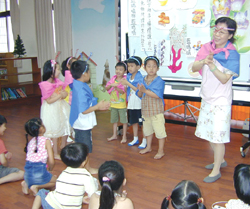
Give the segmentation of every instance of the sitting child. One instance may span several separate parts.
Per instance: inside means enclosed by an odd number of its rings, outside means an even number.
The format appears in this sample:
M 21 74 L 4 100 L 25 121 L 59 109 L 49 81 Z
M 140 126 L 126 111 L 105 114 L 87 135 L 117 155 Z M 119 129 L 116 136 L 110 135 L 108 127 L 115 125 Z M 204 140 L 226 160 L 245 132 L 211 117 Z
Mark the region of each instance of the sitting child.
M 205 205 L 203 203 L 203 198 L 201 197 L 201 193 L 199 188 L 197 184 L 192 181 L 184 180 L 177 184 L 177 185 L 172 192 L 172 194 L 164 198 L 163 203 L 162 201 L 161 209 L 168 209 L 169 204 L 170 200 L 174 209 L 206 209 Z
M 217 206 L 220 204 L 225 202 L 217 202 L 212 205 L 212 206 L 214 209 L 218 208 L 223 209 L 223 208 L 230 209 L 250 209 L 250 165 L 244 164 L 238 164 L 235 168 L 234 173 L 234 177 L 233 175 L 234 181 L 234 185 L 236 193 L 236 194 L 239 199 L 231 199 L 227 202 L 226 202 L 225 207 Z
M 24 171 L 17 169 L 19 168 L 8 167 L 8 160 L 11 160 L 12 154 L 11 152 L 8 152 L 6 148 L 2 139 L 0 139 L 0 184 L 1 184 L 14 181 L 22 180 L 24 177 Z M 7 121 L 5 117 L 1 115 L 0 116 L 0 135 L 3 135 L 6 128 Z
M 42 206 L 47 209 L 58 208 L 70 208 L 79 209 L 82 207 L 82 203 L 88 203 L 88 198 L 98 189 L 97 180 L 84 168 L 88 160 L 88 147 L 83 143 L 74 143 L 65 146 L 62 150 L 60 155 L 63 162 L 68 167 L 61 173 L 56 182 L 56 188 L 54 191 L 50 191 L 43 189 L 39 190 L 33 204 L 33 209 L 38 209 Z M 84 197 L 85 191 L 88 195 L 88 197 Z
M 119 162 L 115 161 L 107 161 L 101 165 L 98 171 L 98 175 L 99 181 L 102 187 L 101 191 L 99 191 L 93 194 L 90 199 L 89 205 L 89 209 L 114 209 L 112 208 L 119 209 L 133 209 L 134 207 L 132 201 L 128 198 L 126 196 L 126 192 L 122 191 L 122 187 L 126 185 L 126 180 L 124 174 L 124 170 L 122 166 Z
M 39 189 L 44 188 L 54 188 L 56 180 L 56 176 L 52 175 L 49 171 L 53 170 L 55 162 L 54 161 L 54 156 L 52 147 L 53 145 L 51 139 L 44 136 L 46 129 L 41 119 L 39 118 L 32 118 L 25 123 L 26 137 L 26 146 L 24 150 L 27 154 L 26 155 L 25 171 L 24 176 L 24 180 L 21 184 L 22 186 L 22 190 L 24 194 L 29 194 L 29 188 L 33 192 L 34 196 L 38 191 Z M 33 137 L 29 142 L 28 135 Z

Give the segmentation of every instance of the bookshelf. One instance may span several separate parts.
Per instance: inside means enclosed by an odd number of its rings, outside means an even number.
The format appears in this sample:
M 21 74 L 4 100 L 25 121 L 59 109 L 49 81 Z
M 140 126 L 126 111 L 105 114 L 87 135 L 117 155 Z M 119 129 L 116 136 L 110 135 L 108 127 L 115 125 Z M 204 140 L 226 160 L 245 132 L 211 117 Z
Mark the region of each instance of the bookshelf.
M 24 103 L 30 103 L 36 100 L 41 100 L 41 93 L 38 84 L 41 80 L 41 73 L 37 63 L 37 57 L 30 57 L 14 58 L 12 53 L 0 53 L 0 94 L 1 92 L 0 99 L 0 107 L 7 105 L 17 104 Z M 31 69 L 26 69 L 28 70 L 22 68 L 23 72 L 18 72 L 17 68 L 13 66 L 15 60 L 30 60 L 31 64 Z M 28 75 L 31 77 L 31 81 L 20 81 L 19 76 L 25 76 Z M 8 93 L 8 89 L 14 92 L 15 95 L 11 97 Z M 20 95 L 20 89 L 24 92 L 24 95 Z M 2 91 L 7 91 L 4 95 L 3 95 Z M 15 93 L 18 92 L 17 96 Z

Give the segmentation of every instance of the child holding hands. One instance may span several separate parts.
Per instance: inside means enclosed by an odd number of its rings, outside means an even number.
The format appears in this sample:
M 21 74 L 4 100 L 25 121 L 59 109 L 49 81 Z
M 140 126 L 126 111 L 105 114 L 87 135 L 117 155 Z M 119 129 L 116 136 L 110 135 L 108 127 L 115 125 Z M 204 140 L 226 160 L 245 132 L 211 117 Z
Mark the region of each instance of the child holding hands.
M 120 83 L 124 77 L 126 80 L 125 72 L 126 74 L 127 68 L 126 63 L 122 62 L 118 62 L 115 67 L 115 73 L 116 75 L 112 77 L 106 86 L 106 89 L 111 96 L 110 95 L 111 119 L 111 123 L 113 123 L 113 135 L 109 138 L 106 140 L 111 141 L 117 139 L 117 128 L 119 119 L 120 117 L 120 121 L 123 125 L 123 136 L 121 142 L 122 143 L 126 143 L 127 139 L 126 137 L 127 127 L 127 123 L 128 123 L 127 119 L 126 98 L 126 87 Z
M 127 79 L 123 78 L 120 82 L 124 85 L 127 85 L 127 95 L 128 107 L 127 105 L 129 120 L 129 124 L 131 124 L 133 128 L 133 132 L 134 136 L 133 141 L 132 141 L 127 145 L 131 146 L 139 144 L 138 133 L 138 124 L 142 125 L 142 121 L 138 122 L 141 118 L 141 99 L 135 94 L 137 90 L 137 86 L 138 84 L 143 82 L 143 77 L 139 70 L 141 66 L 142 62 L 141 58 L 137 56 L 132 56 L 127 60 L 128 70 L 129 72 L 127 76 Z M 138 148 L 142 149 L 146 148 L 147 144 L 147 140 L 144 136 L 141 144 L 140 144 Z
M 136 93 L 140 97 L 142 97 L 142 116 L 144 120 L 143 123 L 143 132 L 146 137 L 147 141 L 147 147 L 139 152 L 140 154 L 144 154 L 152 151 L 151 146 L 154 132 L 158 139 L 159 145 L 158 151 L 154 158 L 155 159 L 161 159 L 164 155 L 164 147 L 166 135 L 165 127 L 164 108 L 164 102 L 163 97 L 165 82 L 160 78 L 162 77 L 157 76 L 157 72 L 159 69 L 159 61 L 157 57 L 153 56 L 147 56 L 144 62 L 144 67 L 148 75 L 144 77 L 142 84 L 138 84 L 138 89 Z
M 24 176 L 24 171 L 17 169 L 19 168 L 8 167 L 8 161 L 11 160 L 12 154 L 11 152 L 8 152 L 6 148 L 2 139 L 0 139 L 0 184 L 1 184 L 14 181 L 22 180 Z M 7 120 L 6 119 L 4 116 L 0 115 L 0 135 L 4 135 L 4 133 L 6 129 Z
M 60 67 L 58 63 L 54 60 L 49 60 L 45 62 L 43 69 L 43 81 L 39 83 L 42 95 L 41 118 L 46 128 L 46 132 L 45 132 L 44 136 L 51 138 L 53 142 L 53 148 L 55 160 L 56 159 L 60 160 L 60 156 L 58 152 L 57 143 L 57 139 L 62 136 L 61 147 L 62 148 L 66 145 L 66 141 L 71 132 L 71 128 L 69 122 L 69 117 L 70 107 L 68 103 L 64 100 L 68 95 L 66 91 L 64 90 L 65 86 L 64 82 L 58 79 L 60 73 Z
M 92 92 L 90 88 L 87 83 L 90 79 L 90 71 L 89 66 L 86 61 L 79 60 L 72 63 L 71 68 L 71 73 L 74 78 L 72 88 L 72 99 L 70 115 L 70 125 L 74 128 L 75 134 L 75 142 L 85 143 L 88 147 L 90 153 L 92 153 L 92 128 L 97 125 L 95 111 L 98 110 L 108 110 L 109 106 L 110 106 L 109 102 L 101 101 L 97 104 L 97 98 L 94 97 Z M 85 168 L 92 174 L 96 174 L 98 170 L 90 167 L 88 160 L 87 162 Z

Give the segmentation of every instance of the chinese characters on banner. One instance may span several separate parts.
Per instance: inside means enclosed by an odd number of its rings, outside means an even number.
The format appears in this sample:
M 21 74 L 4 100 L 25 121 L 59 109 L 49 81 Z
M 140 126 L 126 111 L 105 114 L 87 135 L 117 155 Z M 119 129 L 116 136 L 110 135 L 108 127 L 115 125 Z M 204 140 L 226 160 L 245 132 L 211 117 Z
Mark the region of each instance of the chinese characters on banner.
M 141 47 L 142 51 L 151 51 L 153 50 L 152 43 L 152 19 L 151 21 L 152 13 L 151 4 L 151 0 L 141 0 L 140 8 L 141 14 Z
M 139 21 L 140 13 L 138 13 L 138 4 L 139 4 L 137 0 L 129 0 L 129 26 L 128 24 L 129 30 L 129 36 L 139 36 L 140 34 L 139 28 L 140 30 L 138 23 L 139 25 Z

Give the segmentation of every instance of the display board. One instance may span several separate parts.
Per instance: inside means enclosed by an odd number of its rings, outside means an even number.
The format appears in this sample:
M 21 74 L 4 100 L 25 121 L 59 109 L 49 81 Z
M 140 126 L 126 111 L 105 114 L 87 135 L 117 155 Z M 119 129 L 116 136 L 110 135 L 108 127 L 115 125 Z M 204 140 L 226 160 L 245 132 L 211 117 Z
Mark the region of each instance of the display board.
M 206 1 L 202 0 L 143 0 L 139 1 L 133 0 L 128 0 L 128 12 L 129 56 L 135 55 L 139 56 L 143 59 L 147 56 L 154 55 L 158 57 L 160 61 L 160 68 L 158 74 L 159 76 L 180 79 L 188 79 L 201 80 L 200 74 L 191 72 L 191 68 L 197 53 L 202 45 L 212 40 L 213 33 L 210 26 L 213 25 L 216 19 L 222 16 L 227 16 L 233 18 L 237 23 L 238 29 L 236 35 L 236 39 L 235 46 L 241 56 L 240 65 L 240 76 L 234 81 L 241 82 L 246 82 L 250 81 L 250 30 L 249 26 L 250 6 L 250 0 L 210 0 Z

